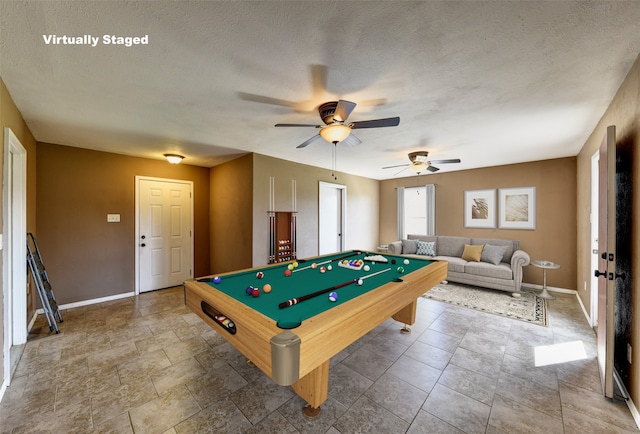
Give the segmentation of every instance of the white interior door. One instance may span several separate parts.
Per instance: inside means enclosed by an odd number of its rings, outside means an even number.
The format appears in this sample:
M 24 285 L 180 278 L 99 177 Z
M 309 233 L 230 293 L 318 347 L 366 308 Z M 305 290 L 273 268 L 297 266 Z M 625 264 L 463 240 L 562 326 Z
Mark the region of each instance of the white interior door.
M 321 182 L 319 188 L 319 255 L 337 252 L 344 250 L 345 242 L 344 225 L 345 219 L 346 186 Z
M 192 182 L 137 177 L 138 225 L 137 229 L 138 275 L 138 292 L 143 292 L 180 285 L 193 276 L 193 242 L 192 227 L 193 215 Z
M 598 244 L 599 230 L 599 151 L 592 156 L 591 169 L 591 211 L 590 215 L 591 233 L 591 269 L 596 270 L 599 266 L 599 246 Z M 592 327 L 597 327 L 598 323 L 598 277 L 592 274 L 590 283 L 590 307 L 590 319 Z
M 609 398 L 613 398 L 614 379 L 613 375 L 614 361 L 615 278 L 616 236 L 616 209 L 615 205 L 616 173 L 616 160 L 615 127 L 610 125 L 599 149 L 599 215 L 599 232 L 598 236 L 599 266 L 596 271 L 599 275 L 598 294 L 598 320 L 597 335 L 598 361 L 604 395 Z

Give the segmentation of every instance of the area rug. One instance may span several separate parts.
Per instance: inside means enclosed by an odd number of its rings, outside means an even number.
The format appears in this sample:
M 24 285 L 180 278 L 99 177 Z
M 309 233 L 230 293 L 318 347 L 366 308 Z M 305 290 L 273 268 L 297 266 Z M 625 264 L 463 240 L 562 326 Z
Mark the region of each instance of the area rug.
M 467 285 L 448 282 L 446 285 L 442 283 L 435 286 L 422 297 L 505 317 L 543 326 L 547 326 L 547 301 L 534 293 L 523 290 L 520 297 L 512 297 L 511 293 L 497 290 L 485 289 Z

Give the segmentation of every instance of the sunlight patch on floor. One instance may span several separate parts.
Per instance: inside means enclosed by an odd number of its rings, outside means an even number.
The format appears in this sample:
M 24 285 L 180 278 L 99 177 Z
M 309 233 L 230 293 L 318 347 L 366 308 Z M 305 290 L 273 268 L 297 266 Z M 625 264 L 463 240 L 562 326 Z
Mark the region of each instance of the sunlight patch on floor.
M 582 341 L 574 341 L 563 343 L 550 345 L 538 346 L 534 348 L 535 367 L 564 363 L 577 360 L 582 360 L 587 358 L 586 350 Z

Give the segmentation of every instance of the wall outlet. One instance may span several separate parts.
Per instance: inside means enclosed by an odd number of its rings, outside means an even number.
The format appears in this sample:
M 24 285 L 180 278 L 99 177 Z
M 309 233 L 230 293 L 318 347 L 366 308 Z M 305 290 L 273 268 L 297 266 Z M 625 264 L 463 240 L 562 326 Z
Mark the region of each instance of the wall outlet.
M 627 359 L 629 364 L 632 364 L 632 347 L 628 342 L 627 347 Z
M 107 214 L 107 222 L 120 222 L 120 214 Z

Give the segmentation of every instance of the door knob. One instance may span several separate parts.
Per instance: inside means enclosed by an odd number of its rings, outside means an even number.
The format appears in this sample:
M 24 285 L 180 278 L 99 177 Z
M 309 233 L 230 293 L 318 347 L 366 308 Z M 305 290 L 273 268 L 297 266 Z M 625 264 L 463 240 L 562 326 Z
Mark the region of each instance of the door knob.
M 146 245 L 147 244 L 143 243 L 142 242 L 141 247 L 145 247 Z
M 594 276 L 597 277 L 604 276 L 605 278 L 607 274 L 605 270 L 605 272 L 601 272 L 598 270 L 594 270 Z
M 143 235 L 142 234 L 141 239 L 145 239 L 146 237 L 147 236 Z

